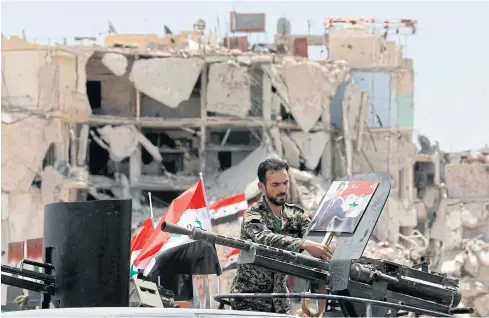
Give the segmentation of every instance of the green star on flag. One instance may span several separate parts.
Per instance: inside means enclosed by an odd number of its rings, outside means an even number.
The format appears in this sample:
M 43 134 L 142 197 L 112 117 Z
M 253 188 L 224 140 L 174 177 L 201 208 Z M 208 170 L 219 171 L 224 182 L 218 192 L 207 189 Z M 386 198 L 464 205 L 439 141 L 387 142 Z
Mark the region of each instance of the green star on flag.
M 133 265 L 135 264 L 131 264 L 130 271 L 130 278 L 131 278 L 135 276 L 137 276 L 138 272 L 135 266 Z
M 359 205 L 355 202 L 352 203 L 348 205 L 351 207 L 354 208 Z
M 195 221 L 194 221 L 198 226 L 198 227 L 202 229 L 202 223 L 201 222 L 197 217 Z

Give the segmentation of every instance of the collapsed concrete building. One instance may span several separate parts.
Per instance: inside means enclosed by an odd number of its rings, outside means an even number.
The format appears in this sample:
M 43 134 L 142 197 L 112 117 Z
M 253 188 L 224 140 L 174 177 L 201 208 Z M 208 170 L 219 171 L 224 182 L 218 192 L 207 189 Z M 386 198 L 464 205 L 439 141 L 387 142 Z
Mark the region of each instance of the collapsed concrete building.
M 477 170 L 480 186 L 465 186 L 456 167 L 442 164 L 440 152 L 418 153 L 413 143 L 414 87 L 413 61 L 403 56 L 401 47 L 381 34 L 366 32 L 357 21 L 345 20 L 346 26 L 337 26 L 338 18 L 325 21 L 326 33 L 319 37 L 329 53 L 327 61 L 315 62 L 303 57 L 309 43 L 316 44 L 319 38 L 282 34 L 263 52 L 250 51 L 237 41 L 227 38 L 228 48 L 217 44 L 215 37 L 196 29 L 177 36 L 137 35 L 108 35 L 103 46 L 43 46 L 13 37 L 2 39 L 2 251 L 8 251 L 7 243 L 42 237 L 43 205 L 56 201 L 133 198 L 133 228 L 150 215 L 147 192 L 151 192 L 156 216 L 160 216 L 173 199 L 196 182 L 202 171 L 210 201 L 245 192 L 249 200 L 257 199 L 256 166 L 268 155 L 283 157 L 291 166 L 291 201 L 300 203 L 312 214 L 331 181 L 338 176 L 382 170 L 392 174 L 392 191 L 374 235 L 378 243 L 372 243 L 367 253 L 385 253 L 384 258 L 399 257 L 414 262 L 434 244 L 444 244 L 442 255 L 437 255 L 440 269 L 456 252 L 487 248 L 472 242 L 476 231 L 460 223 L 456 244 L 446 245 L 453 225 L 445 219 L 468 214 L 449 207 L 473 204 L 472 195 L 477 192 L 480 212 L 471 225 L 487 224 L 489 193 L 481 193 L 489 188 L 487 163 L 459 168 Z M 239 222 L 237 218 L 215 223 L 215 232 L 231 236 L 238 234 Z M 227 290 L 234 273 L 228 270 L 220 280 L 220 290 Z M 470 270 L 475 281 L 489 267 L 489 263 Z M 481 292 L 469 299 L 473 304 L 489 294 L 480 287 Z M 460 276 L 466 260 L 453 271 Z M 223 262 L 227 249 L 218 247 Z M 409 21 L 399 23 L 404 27 L 413 28 Z M 477 239 L 489 241 L 486 235 Z

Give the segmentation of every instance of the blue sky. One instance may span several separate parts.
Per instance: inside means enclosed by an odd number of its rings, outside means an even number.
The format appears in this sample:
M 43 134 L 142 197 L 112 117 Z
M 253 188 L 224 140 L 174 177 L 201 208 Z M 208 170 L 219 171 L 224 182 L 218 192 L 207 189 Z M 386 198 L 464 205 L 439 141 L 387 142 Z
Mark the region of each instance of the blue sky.
M 191 28 L 196 19 L 201 18 L 207 22 L 207 26 L 214 30 L 219 19 L 221 35 L 228 29 L 230 11 L 234 9 L 238 12 L 262 12 L 267 14 L 267 35 L 251 35 L 251 41 L 272 41 L 278 18 L 285 16 L 292 22 L 292 33 L 308 33 L 307 19 L 312 21 L 311 33 L 323 33 L 323 19 L 332 16 L 370 16 L 383 19 L 416 18 L 419 22 L 419 34 L 408 38 L 407 56 L 414 58 L 415 78 L 415 130 L 439 142 L 444 151 L 456 151 L 483 147 L 489 144 L 489 40 L 489 2 L 328 2 L 251 2 L 247 1 L 217 2 L 142 2 L 89 2 L 85 1 L 51 2 L 2 1 L 2 33 L 7 36 L 26 33 L 28 40 L 46 43 L 62 42 L 65 36 L 70 43 L 74 36 L 95 36 L 102 40 L 106 33 L 108 20 L 112 21 L 119 33 L 152 33 L 163 34 L 163 25 L 167 24 L 174 33 Z

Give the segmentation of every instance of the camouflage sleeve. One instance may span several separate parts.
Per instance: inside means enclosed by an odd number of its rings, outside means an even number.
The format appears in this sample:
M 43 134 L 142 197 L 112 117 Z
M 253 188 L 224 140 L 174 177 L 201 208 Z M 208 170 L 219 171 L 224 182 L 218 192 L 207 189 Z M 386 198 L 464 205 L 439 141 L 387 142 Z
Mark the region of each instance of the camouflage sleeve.
M 250 238 L 255 242 L 261 244 L 294 252 L 299 252 L 304 240 L 300 238 L 294 238 L 292 237 L 274 233 L 269 229 L 265 225 L 260 214 L 251 210 L 247 210 L 243 216 L 243 229 Z
M 302 210 L 298 217 L 299 219 L 299 225 L 300 233 L 300 237 L 303 238 L 311 222 L 311 220 L 309 216 L 303 211 Z

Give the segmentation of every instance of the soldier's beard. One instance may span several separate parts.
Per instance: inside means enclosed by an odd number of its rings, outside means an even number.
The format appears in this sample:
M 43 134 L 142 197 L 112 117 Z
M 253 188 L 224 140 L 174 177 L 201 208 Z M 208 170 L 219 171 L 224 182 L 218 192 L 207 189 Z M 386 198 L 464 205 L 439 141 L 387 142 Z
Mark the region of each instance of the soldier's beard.
M 283 206 L 285 203 L 287 198 L 287 194 L 283 193 L 284 194 L 279 194 L 278 196 L 274 197 L 267 194 L 266 195 L 267 199 L 273 204 L 277 206 Z

